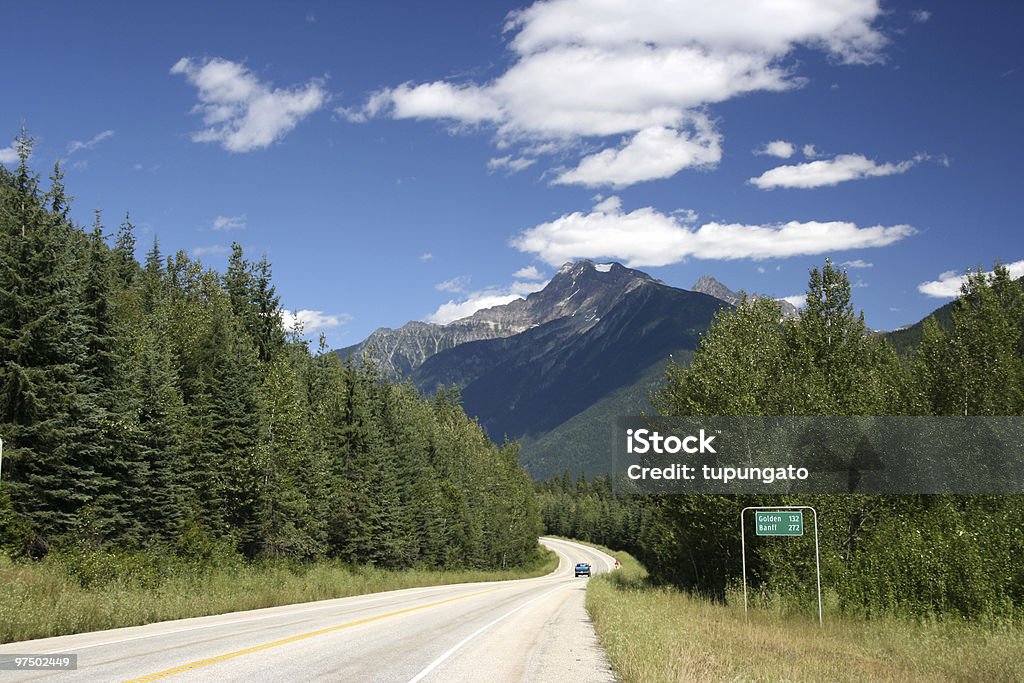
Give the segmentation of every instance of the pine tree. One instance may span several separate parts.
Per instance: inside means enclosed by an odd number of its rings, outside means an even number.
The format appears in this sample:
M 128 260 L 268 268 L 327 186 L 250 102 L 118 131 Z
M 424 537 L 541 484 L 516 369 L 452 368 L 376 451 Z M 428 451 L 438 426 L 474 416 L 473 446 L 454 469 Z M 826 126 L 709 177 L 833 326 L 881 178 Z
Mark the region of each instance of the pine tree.
M 141 301 L 143 314 L 152 314 L 157 308 L 165 303 L 168 287 L 166 268 L 157 238 L 154 238 L 153 244 L 146 256 L 144 269 L 141 278 Z
M 140 483 L 138 498 L 145 503 L 134 512 L 143 528 L 147 544 L 169 544 L 179 536 L 186 517 L 186 478 L 182 436 L 184 429 L 185 410 L 177 385 L 172 356 L 166 342 L 167 324 L 160 311 L 149 317 L 146 327 L 139 331 L 134 367 L 136 371 L 131 378 L 130 390 L 137 399 L 137 435 L 135 441 L 145 465 L 146 478 Z
M 280 298 L 277 294 L 271 278 L 271 267 L 265 256 L 256 264 L 252 281 L 252 299 L 255 311 L 255 320 L 249 332 L 255 341 L 259 358 L 264 362 L 270 362 L 284 346 L 285 336 L 282 327 L 280 304 Z
M 142 529 L 134 513 L 145 504 L 139 497 L 141 486 L 147 476 L 145 464 L 139 457 L 134 431 L 133 398 L 123 390 L 126 382 L 124 348 L 118 348 L 117 324 L 112 307 L 115 289 L 115 275 L 110 251 L 104 241 L 100 213 L 97 209 L 84 257 L 83 292 L 84 315 L 83 358 L 80 371 L 85 379 L 90 397 L 94 433 L 89 436 L 85 445 L 90 450 L 100 487 L 88 511 L 91 533 L 101 539 L 114 538 L 133 544 L 141 541 Z
M 242 247 L 237 242 L 232 244 L 232 251 L 224 280 L 225 287 L 230 297 L 234 314 L 242 323 L 247 334 L 254 344 L 261 362 L 269 362 L 284 346 L 285 336 L 281 320 L 279 300 L 271 280 L 271 268 L 265 256 L 255 265 L 244 259 Z
M 134 283 L 139 274 L 139 265 L 135 258 L 136 240 L 134 233 L 135 227 L 131 221 L 130 214 L 126 212 L 124 220 L 119 227 L 113 252 L 114 266 L 117 277 L 122 287 L 131 287 Z
M 216 500 L 221 500 L 221 511 L 227 525 L 238 533 L 241 545 L 250 556 L 259 548 L 257 511 L 258 499 L 258 474 L 255 462 L 259 425 L 257 390 L 259 383 L 255 352 L 225 307 L 215 313 L 207 341 L 214 353 L 208 387 L 209 430 L 207 437 L 207 446 L 212 456 L 213 485 L 216 490 L 210 501 L 203 501 L 209 506 Z
M 283 355 L 269 365 L 259 396 L 262 416 L 260 441 L 257 447 L 260 494 L 258 512 L 264 555 L 306 558 L 322 555 L 326 549 L 323 519 L 317 518 L 316 495 L 309 495 L 327 475 L 319 454 L 313 448 L 308 400 L 301 378 L 287 356 Z
M 83 374 L 85 320 L 74 258 L 74 231 L 62 216 L 63 205 L 55 199 L 56 213 L 50 213 L 42 206 L 36 177 L 27 166 L 33 141 L 23 132 L 18 141 L 19 166 L 2 189 L 0 223 L 2 238 L 0 278 L 0 426 L 9 441 L 4 460 L 12 503 L 41 537 L 52 539 L 78 526 L 80 509 L 94 500 L 99 488 L 94 438 L 100 425 L 88 375 Z M 63 197 L 58 166 L 50 196 Z

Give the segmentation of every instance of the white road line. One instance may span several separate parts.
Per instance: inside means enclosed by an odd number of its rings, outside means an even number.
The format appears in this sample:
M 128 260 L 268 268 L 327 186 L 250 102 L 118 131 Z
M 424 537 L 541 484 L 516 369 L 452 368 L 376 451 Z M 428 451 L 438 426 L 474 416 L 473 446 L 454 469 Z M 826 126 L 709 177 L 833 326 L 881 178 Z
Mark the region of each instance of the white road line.
M 449 658 L 473 639 L 501 621 L 521 610 L 533 603 L 547 596 L 565 585 L 561 584 L 515 608 L 482 627 L 468 636 L 437 658 L 410 680 L 408 683 L 417 683 L 422 680 L 437 667 Z

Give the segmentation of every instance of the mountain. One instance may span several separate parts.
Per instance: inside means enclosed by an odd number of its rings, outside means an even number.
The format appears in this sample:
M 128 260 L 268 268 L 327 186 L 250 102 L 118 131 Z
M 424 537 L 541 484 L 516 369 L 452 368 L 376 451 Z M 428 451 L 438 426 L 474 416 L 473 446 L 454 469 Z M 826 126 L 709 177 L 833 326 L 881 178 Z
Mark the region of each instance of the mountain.
M 465 411 L 477 417 L 493 439 L 539 437 L 616 391 L 637 382 L 653 364 L 662 363 L 672 354 L 693 350 L 723 302 L 709 295 L 673 288 L 642 273 L 616 264 L 605 265 L 582 261 L 562 269 L 543 291 L 531 296 L 563 302 L 578 297 L 587 302 L 572 314 L 543 323 L 511 337 L 469 342 L 435 354 L 410 376 L 414 384 L 427 393 L 451 384 L 461 387 Z M 636 414 L 639 406 L 622 414 Z
M 709 295 L 735 306 L 739 304 L 742 299 L 741 294 L 735 292 L 710 275 L 702 275 L 691 288 L 692 291 L 699 292 Z M 780 305 L 784 318 L 793 318 L 799 315 L 799 310 L 785 299 L 775 299 Z M 756 293 L 749 295 L 754 298 L 771 298 Z
M 651 393 L 663 383 L 667 363 L 666 359 L 657 361 L 642 371 L 636 381 L 609 393 L 587 408 L 554 428 L 535 437 L 528 435 L 520 438 L 520 460 L 535 480 L 546 480 L 565 471 L 590 476 L 605 473 L 608 467 L 608 447 L 612 426 L 618 417 L 653 413 L 649 398 Z M 692 352 L 683 350 L 673 354 L 673 360 L 681 364 L 688 364 L 692 358 Z
M 374 360 L 386 375 L 393 378 L 409 376 L 429 358 L 443 351 L 474 341 L 509 338 L 543 324 L 565 318 L 575 318 L 572 326 L 578 331 L 584 331 L 621 298 L 644 283 L 661 283 L 648 275 L 616 264 L 594 264 L 588 260 L 565 264 L 542 290 L 507 304 L 478 311 L 470 316 L 444 325 L 413 321 L 397 329 L 381 328 L 375 331 L 363 342 L 337 351 L 342 357 L 367 355 Z
M 700 292 L 724 301 L 734 306 L 741 302 L 741 296 L 710 275 L 702 275 L 691 288 L 692 291 Z
M 413 322 L 396 329 L 378 329 L 360 344 L 338 351 L 344 356 L 355 354 L 371 357 L 390 375 L 402 375 L 427 395 L 444 386 L 458 386 L 466 413 L 476 417 L 494 441 L 512 438 L 522 441 L 521 459 L 534 477 L 545 477 L 563 470 L 599 474 L 608 471 L 607 444 L 614 418 L 649 410 L 648 395 L 663 376 L 665 363 L 672 356 L 686 363 L 717 312 L 740 298 L 709 276 L 698 281 L 709 293 L 685 290 L 669 286 L 647 274 L 615 263 L 596 263 L 584 260 L 564 265 L 542 290 L 509 304 L 486 309 L 447 325 Z

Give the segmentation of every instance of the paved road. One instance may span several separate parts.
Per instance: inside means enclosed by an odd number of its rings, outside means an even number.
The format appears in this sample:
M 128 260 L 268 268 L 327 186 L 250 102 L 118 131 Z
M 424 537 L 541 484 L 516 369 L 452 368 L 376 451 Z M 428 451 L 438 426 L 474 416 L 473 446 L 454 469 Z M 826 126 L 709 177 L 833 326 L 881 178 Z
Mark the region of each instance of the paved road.
M 584 609 L 585 578 L 573 578 L 573 565 L 579 561 L 589 562 L 597 573 L 611 570 L 612 558 L 591 548 L 546 537 L 542 542 L 560 555 L 559 569 L 551 575 L 534 579 L 419 588 L 168 622 L 128 628 L 0 645 L 0 653 L 77 653 L 79 670 L 60 672 L 0 672 L 0 681 L 247 681 L 403 681 L 614 681 Z

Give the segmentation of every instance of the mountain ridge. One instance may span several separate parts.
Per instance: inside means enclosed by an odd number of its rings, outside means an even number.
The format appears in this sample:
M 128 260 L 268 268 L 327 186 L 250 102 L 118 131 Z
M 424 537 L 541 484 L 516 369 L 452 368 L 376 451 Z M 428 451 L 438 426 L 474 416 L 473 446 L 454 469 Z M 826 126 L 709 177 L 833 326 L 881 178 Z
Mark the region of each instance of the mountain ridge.
M 711 275 L 706 274 L 701 276 L 689 290 L 704 293 L 736 306 L 742 301 L 743 295 L 732 290 Z M 768 298 L 777 302 L 780 306 L 784 318 L 793 318 L 799 316 L 799 309 L 784 299 L 770 297 L 766 295 L 751 292 L 748 296 L 755 299 L 762 298 Z
M 597 318 L 620 298 L 637 287 L 647 284 L 667 285 L 645 273 L 625 267 L 618 263 L 595 263 L 586 259 L 564 264 L 543 289 L 506 304 L 479 310 L 469 316 L 445 324 L 411 321 L 398 328 L 378 328 L 363 341 L 335 352 L 344 357 L 368 357 L 390 378 L 407 377 L 430 357 L 442 351 L 470 342 L 511 337 L 537 326 L 561 318 L 589 314 Z M 581 282 L 587 286 L 582 298 L 575 298 L 584 289 L 578 286 Z
M 546 432 L 594 403 L 607 394 L 633 382 L 653 363 L 665 360 L 674 352 L 694 349 L 716 313 L 727 304 L 711 296 L 672 287 L 652 280 L 623 294 L 600 316 L 589 315 L 589 310 L 549 322 L 509 338 L 477 341 L 449 349 L 430 358 L 410 377 L 415 385 L 429 393 L 442 386 L 459 386 L 466 412 L 477 417 L 493 439 L 514 438 Z

